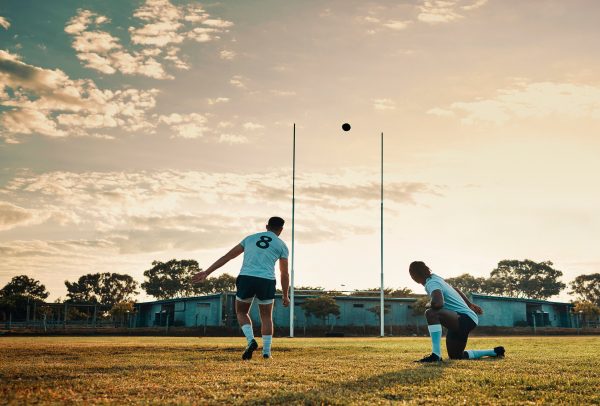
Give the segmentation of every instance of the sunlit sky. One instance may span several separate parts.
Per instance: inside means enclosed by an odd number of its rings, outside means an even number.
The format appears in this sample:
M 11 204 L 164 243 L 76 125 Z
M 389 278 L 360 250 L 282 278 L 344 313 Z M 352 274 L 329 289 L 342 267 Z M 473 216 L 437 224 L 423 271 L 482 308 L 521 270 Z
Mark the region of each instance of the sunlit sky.
M 92 272 L 128 273 L 141 283 L 153 260 L 196 259 L 204 269 L 247 234 L 263 230 L 267 218 L 276 214 L 288 220 L 282 237 L 291 247 L 292 125 L 297 125 L 296 284 L 348 290 L 375 287 L 379 285 L 379 135 L 384 132 L 385 244 L 385 285 L 423 291 L 406 273 L 411 260 L 422 260 L 444 278 L 466 273 L 486 277 L 501 259 L 552 260 L 566 284 L 579 274 L 600 272 L 600 134 L 600 3 L 593 0 L 565 0 L 259 1 L 200 2 L 159 0 L 50 1 L 2 0 L 0 10 L 0 287 L 17 275 L 26 274 L 45 283 L 53 299 L 67 295 L 64 282 Z M 239 258 L 221 270 L 236 275 L 242 262 Z M 347 134 L 340 129 L 345 121 L 353 126 Z M 567 289 L 557 299 L 568 299 Z

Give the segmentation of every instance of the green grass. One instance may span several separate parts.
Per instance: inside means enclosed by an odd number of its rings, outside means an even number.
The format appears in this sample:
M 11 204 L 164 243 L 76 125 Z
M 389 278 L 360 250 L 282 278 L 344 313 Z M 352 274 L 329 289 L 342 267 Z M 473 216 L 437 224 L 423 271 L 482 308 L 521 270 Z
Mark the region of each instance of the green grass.
M 243 338 L 113 337 L 107 338 L 39 337 L 0 337 L 0 404 L 57 403 L 114 404 L 132 403 L 141 404 L 373 404 L 442 402 L 446 404 L 600 404 L 600 337 L 516 337 L 471 338 L 468 348 L 489 348 L 501 344 L 507 348 L 507 358 L 501 359 L 446 361 L 440 365 L 422 365 L 411 362 L 430 352 L 428 338 L 412 338 L 274 339 L 273 360 L 257 357 L 248 363 L 240 360 Z

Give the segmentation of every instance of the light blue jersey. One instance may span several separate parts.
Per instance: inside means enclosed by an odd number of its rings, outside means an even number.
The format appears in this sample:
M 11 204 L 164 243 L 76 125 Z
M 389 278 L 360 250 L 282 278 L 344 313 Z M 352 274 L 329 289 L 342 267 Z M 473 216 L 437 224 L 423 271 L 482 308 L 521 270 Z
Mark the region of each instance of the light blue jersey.
M 455 289 L 442 278 L 432 273 L 431 276 L 426 280 L 425 287 L 427 294 L 431 297 L 432 292 L 436 290 L 440 290 L 443 296 L 444 302 L 443 308 L 459 313 L 466 314 L 478 325 L 478 317 L 476 313 L 468 307 L 463 299 Z
M 281 258 L 288 259 L 288 249 L 284 242 L 274 233 L 270 231 L 266 231 L 248 236 L 240 243 L 244 248 L 244 257 L 240 275 L 245 275 L 275 280 L 275 263 Z

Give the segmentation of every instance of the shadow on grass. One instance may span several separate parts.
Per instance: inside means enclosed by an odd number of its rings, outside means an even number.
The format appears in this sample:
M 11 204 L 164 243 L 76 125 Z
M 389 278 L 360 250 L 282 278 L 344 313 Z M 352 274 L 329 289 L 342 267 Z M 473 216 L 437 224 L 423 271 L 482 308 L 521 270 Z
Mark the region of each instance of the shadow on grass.
M 401 400 L 407 397 L 387 391 L 397 385 L 405 385 L 413 387 L 417 385 L 423 385 L 442 376 L 447 365 L 443 364 L 428 365 L 416 364 L 405 369 L 371 376 L 367 375 L 358 379 L 331 384 L 326 384 L 313 388 L 294 392 L 280 391 L 264 397 L 244 400 L 244 404 L 256 405 L 273 404 L 345 404 L 357 401 L 361 403 L 365 401 L 360 399 L 362 395 L 366 393 L 379 395 L 380 398 L 390 401 L 395 400 Z

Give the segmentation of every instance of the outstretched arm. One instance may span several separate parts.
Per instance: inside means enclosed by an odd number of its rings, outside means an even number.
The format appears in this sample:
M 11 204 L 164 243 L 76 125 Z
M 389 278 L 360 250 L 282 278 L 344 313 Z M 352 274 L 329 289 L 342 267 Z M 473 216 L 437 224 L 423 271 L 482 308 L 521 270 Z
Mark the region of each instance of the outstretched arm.
M 280 258 L 279 263 L 281 280 L 282 290 L 282 296 L 283 304 L 285 307 L 289 306 L 290 301 L 288 296 L 289 292 L 289 283 L 288 262 L 288 258 Z
M 233 248 L 226 254 L 220 258 L 208 268 L 204 271 L 198 272 L 192 279 L 192 283 L 199 283 L 206 279 L 210 274 L 226 264 L 226 263 L 235 258 L 244 252 L 244 247 L 239 244 Z
M 475 313 L 480 315 L 483 314 L 483 310 L 478 306 L 471 302 L 469 300 L 464 293 L 457 288 L 453 286 L 454 290 L 460 295 L 467 305 L 468 307 L 472 309 Z

